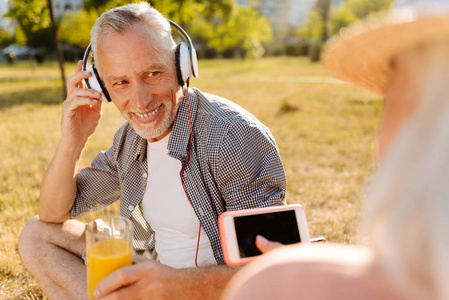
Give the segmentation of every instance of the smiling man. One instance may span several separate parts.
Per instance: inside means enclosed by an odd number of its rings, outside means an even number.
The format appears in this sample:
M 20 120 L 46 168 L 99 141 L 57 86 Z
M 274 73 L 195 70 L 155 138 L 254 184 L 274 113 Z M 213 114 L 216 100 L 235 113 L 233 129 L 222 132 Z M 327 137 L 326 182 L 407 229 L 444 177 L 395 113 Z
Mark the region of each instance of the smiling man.
M 235 270 L 224 264 L 217 223 L 219 215 L 225 211 L 285 204 L 286 179 L 276 144 L 268 129 L 249 113 L 230 101 L 189 87 L 182 79 L 176 57 L 178 48 L 173 41 L 169 22 L 145 2 L 117 8 L 101 15 L 92 30 L 91 43 L 97 69 L 104 85 L 104 91 L 127 121 L 117 130 L 110 148 L 97 154 L 90 167 L 77 171 L 77 166 L 89 137 L 96 129 L 102 115 L 102 94 L 92 89 L 83 88 L 83 80 L 90 80 L 92 73 L 82 70 L 82 61 L 78 64 L 76 72 L 68 81 L 68 95 L 62 106 L 61 139 L 43 180 L 39 205 L 39 214 L 28 222 L 19 239 L 19 248 L 24 264 L 34 276 L 44 292 L 51 299 L 86 299 L 86 270 L 82 255 L 85 249 L 84 224 L 74 219 L 88 212 L 100 210 L 120 199 L 120 214 L 132 220 L 135 228 L 133 242 L 136 264 L 117 271 L 98 284 L 95 294 L 99 299 L 217 299 Z

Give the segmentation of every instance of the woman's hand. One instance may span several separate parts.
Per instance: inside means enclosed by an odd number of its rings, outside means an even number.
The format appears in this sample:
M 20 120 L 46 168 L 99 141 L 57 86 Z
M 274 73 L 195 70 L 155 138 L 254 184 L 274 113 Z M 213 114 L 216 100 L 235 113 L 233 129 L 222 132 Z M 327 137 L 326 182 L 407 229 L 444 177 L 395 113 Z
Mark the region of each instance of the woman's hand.
M 257 235 L 256 238 L 256 242 L 255 242 L 257 247 L 262 253 L 266 253 L 270 251 L 280 247 L 284 245 L 282 243 L 267 240 L 267 239 L 260 235 Z

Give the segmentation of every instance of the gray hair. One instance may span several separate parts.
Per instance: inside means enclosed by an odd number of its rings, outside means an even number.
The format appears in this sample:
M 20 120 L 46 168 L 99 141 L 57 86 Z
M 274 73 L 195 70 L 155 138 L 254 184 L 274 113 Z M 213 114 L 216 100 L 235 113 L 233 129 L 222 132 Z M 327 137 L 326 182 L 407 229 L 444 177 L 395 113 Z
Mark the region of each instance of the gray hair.
M 449 119 L 449 102 L 447 78 L 447 70 L 449 66 L 449 41 L 439 44 L 434 44 L 411 50 L 415 63 L 420 62 L 416 81 L 418 97 L 418 107 L 389 149 L 371 183 L 365 204 L 362 231 L 363 236 L 374 248 L 380 259 L 380 263 L 393 283 L 412 298 L 416 297 L 424 299 L 449 299 L 449 286 L 447 282 L 449 275 Z
M 162 15 L 162 14 L 145 2 L 140 2 L 114 8 L 104 13 L 97 19 L 95 24 L 91 30 L 91 43 L 94 56 L 96 56 L 97 42 L 100 36 L 107 34 L 118 33 L 122 33 L 135 23 L 142 22 L 148 25 L 153 31 L 153 37 L 158 41 L 154 43 L 155 49 L 158 53 L 165 53 L 172 50 L 176 47 L 175 43 L 171 35 L 171 28 L 169 23 Z

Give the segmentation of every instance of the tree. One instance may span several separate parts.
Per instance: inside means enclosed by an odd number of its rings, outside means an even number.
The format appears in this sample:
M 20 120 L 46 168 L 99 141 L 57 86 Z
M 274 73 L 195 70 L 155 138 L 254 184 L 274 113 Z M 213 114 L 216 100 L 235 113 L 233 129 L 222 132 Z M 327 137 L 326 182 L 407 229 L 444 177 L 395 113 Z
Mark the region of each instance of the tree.
M 219 51 L 223 51 L 232 48 L 237 48 L 242 50 L 247 58 L 262 56 L 264 50 L 262 46 L 262 42 L 269 42 L 272 38 L 272 28 L 268 20 L 264 17 L 253 7 L 243 7 L 236 10 L 228 19 L 216 24 L 212 31 L 209 31 L 208 44 L 209 46 L 218 50 Z
M 303 41 L 307 45 L 308 53 L 309 58 L 314 62 L 318 61 L 320 57 L 323 41 L 323 34 L 325 25 L 323 20 L 322 13 L 318 8 L 309 12 L 309 16 L 307 21 L 302 24 L 299 28 L 297 32 L 298 39 Z
M 65 79 L 64 66 L 64 61 L 62 52 L 62 48 L 58 39 L 58 31 L 56 22 L 55 22 L 53 10 L 52 0 L 47 0 L 48 5 L 50 13 L 50 18 L 52 26 L 52 33 L 53 41 L 58 59 L 58 61 L 60 69 L 61 78 L 63 89 L 63 96 L 64 98 L 67 94 L 67 87 Z
M 334 8 L 331 12 L 331 17 L 329 29 L 331 35 L 337 33 L 341 28 L 345 27 L 354 22 L 358 20 L 372 15 L 377 14 L 386 10 L 391 6 L 392 0 L 346 0 L 343 4 L 338 7 Z
M 386 10 L 391 6 L 392 0 L 368 0 L 370 1 L 364 0 L 346 0 L 342 5 L 348 7 L 350 11 L 352 11 L 356 17 L 360 19 L 366 17 L 372 14 L 377 12 Z
M 212 16 L 219 17 L 228 17 L 232 11 L 235 4 L 233 0 L 212 0 L 214 1 L 206 0 L 149 0 L 148 2 L 166 17 L 172 20 L 184 28 L 188 23 L 196 18 L 198 11 L 204 17 Z M 143 0 L 86 0 L 84 7 L 87 11 L 95 10 L 101 13 L 115 7 L 132 3 L 140 2 Z
M 329 14 L 330 8 L 331 0 L 317 0 L 316 6 L 316 10 L 319 14 L 322 20 L 323 27 L 322 25 L 321 41 L 324 43 L 327 40 L 328 36 L 328 32 L 327 27 Z
M 84 49 L 87 47 L 90 41 L 90 32 L 98 16 L 97 12 L 93 10 L 87 11 L 84 9 L 76 13 L 70 12 L 65 13 L 59 29 L 59 36 L 62 42 L 72 45 L 76 45 Z
M 233 11 L 235 4 L 233 0 L 212 0 L 214 1 L 206 0 L 151 0 L 150 3 L 168 18 L 179 24 L 182 28 L 187 27 L 188 23 L 196 19 L 199 15 L 208 20 L 212 18 L 227 19 Z
M 330 8 L 330 0 L 318 0 L 315 9 L 309 13 L 309 19 L 298 28 L 297 35 L 300 40 L 308 46 L 309 52 L 308 54 L 312 61 L 318 61 L 319 59 L 323 43 L 332 35 L 336 33 L 342 28 L 360 19 L 386 10 L 391 6 L 392 0 L 345 0 L 340 6 Z
M 49 17 L 47 4 L 46 0 L 12 0 L 13 6 L 14 7 L 10 8 L 6 16 L 14 19 L 17 21 L 20 28 L 25 36 L 25 42 L 29 49 L 31 66 L 34 68 L 34 54 L 32 40 L 32 35 L 39 29 L 45 27 L 49 27 L 50 20 Z
M 13 43 L 14 39 L 13 36 L 10 35 L 8 31 L 0 28 L 0 48 L 1 48 L 5 47 Z
M 329 26 L 329 34 L 332 35 L 336 34 L 341 28 L 345 27 L 354 22 L 358 20 L 358 18 L 354 13 L 349 7 L 345 5 L 341 5 L 341 6 L 332 10 L 330 19 L 331 19 Z

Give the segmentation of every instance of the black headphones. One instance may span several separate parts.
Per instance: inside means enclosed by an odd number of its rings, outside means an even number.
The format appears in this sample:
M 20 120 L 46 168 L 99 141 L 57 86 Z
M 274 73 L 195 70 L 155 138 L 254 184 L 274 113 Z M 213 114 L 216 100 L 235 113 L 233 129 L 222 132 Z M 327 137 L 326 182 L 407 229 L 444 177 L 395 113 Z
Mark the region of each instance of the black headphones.
M 196 52 L 190 38 L 184 30 L 176 23 L 168 19 L 166 19 L 177 31 L 187 43 L 181 43 L 177 45 L 175 56 L 176 58 L 176 65 L 177 79 L 180 86 L 183 86 L 191 76 L 198 77 L 198 66 Z M 104 102 L 111 102 L 110 96 L 96 68 L 94 63 L 92 63 L 93 59 L 93 55 L 91 47 L 91 44 L 89 44 L 84 54 L 82 70 L 91 72 L 92 76 L 89 78 L 84 80 L 85 85 L 89 88 L 103 93 L 105 97 L 101 97 Z

